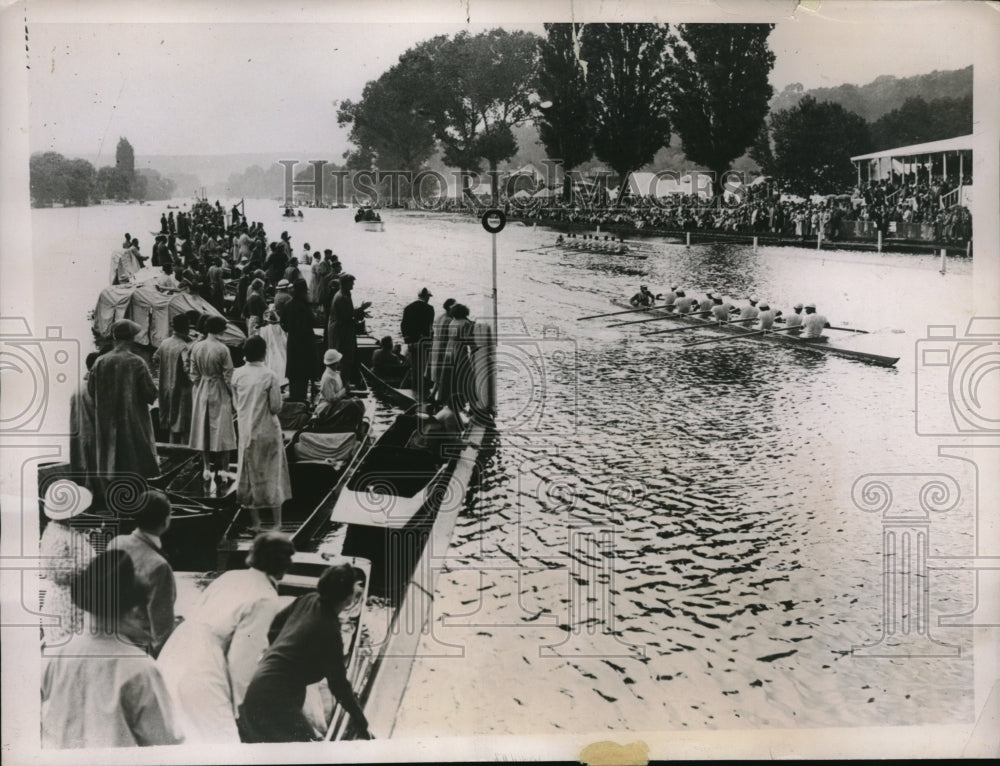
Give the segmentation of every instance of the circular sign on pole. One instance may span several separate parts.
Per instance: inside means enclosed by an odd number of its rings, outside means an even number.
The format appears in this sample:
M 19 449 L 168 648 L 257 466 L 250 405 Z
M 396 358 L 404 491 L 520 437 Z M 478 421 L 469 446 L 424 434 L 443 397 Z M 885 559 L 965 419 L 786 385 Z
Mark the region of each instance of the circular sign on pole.
M 483 228 L 488 232 L 492 234 L 498 233 L 504 229 L 506 222 L 506 216 L 502 210 L 498 209 L 487 209 L 483 214 L 481 221 Z

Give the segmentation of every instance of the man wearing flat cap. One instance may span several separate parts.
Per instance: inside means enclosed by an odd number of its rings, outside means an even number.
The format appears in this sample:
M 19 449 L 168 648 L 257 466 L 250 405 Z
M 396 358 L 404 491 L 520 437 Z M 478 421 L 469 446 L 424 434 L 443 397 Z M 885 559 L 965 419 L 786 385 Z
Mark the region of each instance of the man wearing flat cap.
M 96 428 L 97 474 L 105 480 L 117 474 L 133 473 L 143 477 L 155 476 L 159 471 L 153 427 L 149 407 L 156 400 L 157 390 L 146 362 L 130 349 L 130 343 L 140 331 L 139 325 L 127 318 L 114 323 L 110 329 L 115 348 L 96 360 L 88 378 L 88 391 L 94 402 L 94 419 Z
M 353 275 L 342 272 L 339 276 L 339 288 L 331 304 L 330 315 L 327 331 L 327 347 L 337 349 L 342 354 L 341 373 L 345 386 L 350 388 L 357 375 L 355 364 L 357 349 L 357 337 L 356 323 L 364 319 L 365 311 L 371 306 L 371 302 L 363 302 L 359 307 L 355 308 L 352 295 L 355 279 Z
M 425 286 L 418 294 L 418 299 L 405 307 L 401 323 L 401 333 L 407 346 L 407 357 L 411 366 L 413 386 L 417 393 L 419 402 L 426 399 L 426 392 L 430 390 L 427 380 L 427 366 L 432 338 L 432 331 L 435 311 L 428 301 L 433 296 Z

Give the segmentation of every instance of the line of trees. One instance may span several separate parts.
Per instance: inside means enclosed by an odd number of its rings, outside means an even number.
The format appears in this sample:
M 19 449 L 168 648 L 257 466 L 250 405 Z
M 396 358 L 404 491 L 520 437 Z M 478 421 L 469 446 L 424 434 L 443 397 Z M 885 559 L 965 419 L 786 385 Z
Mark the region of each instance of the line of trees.
M 163 200 L 171 198 L 175 190 L 175 182 L 152 169 L 135 169 L 134 149 L 124 136 L 117 145 L 115 166 L 106 166 L 97 171 L 91 163 L 83 159 L 68 159 L 56 152 L 35 153 L 29 159 L 29 182 L 32 204 L 37 207 L 46 207 L 57 203 L 70 206 L 86 206 L 101 199 L 128 200 Z
M 546 37 L 497 29 L 477 35 L 437 36 L 410 49 L 379 79 L 368 83 L 359 102 L 345 101 L 337 113 L 340 126 L 350 126 L 349 140 L 355 147 L 345 155 L 348 167 L 419 170 L 439 146 L 449 167 L 481 172 L 484 161 L 491 172 L 519 151 L 513 128 L 533 120 L 550 158 L 561 160 L 565 169 L 572 169 L 596 156 L 621 178 L 651 162 L 657 151 L 670 143 L 672 128 L 680 137 L 689 158 L 721 173 L 750 146 L 760 130 L 773 91 L 767 80 L 775 59 L 766 42 L 773 24 L 680 25 L 674 29 L 665 24 L 545 24 Z
M 407 50 L 383 76 L 368 83 L 359 102 L 344 101 L 337 115 L 340 126 L 350 126 L 347 168 L 417 171 L 439 150 L 448 166 L 469 171 L 493 170 L 519 152 L 513 128 L 532 121 L 548 156 L 570 171 L 596 158 L 621 178 L 652 163 L 655 155 L 677 135 L 687 161 L 714 173 L 716 195 L 721 194 L 724 172 L 746 154 L 767 174 L 779 177 L 797 192 L 846 190 L 857 177 L 849 157 L 869 151 L 971 133 L 972 98 L 912 99 L 872 123 L 837 104 L 802 96 L 793 106 L 768 114 L 773 91 L 769 81 L 775 58 L 767 43 L 773 24 L 545 24 L 545 37 L 497 29 L 477 35 L 436 36 Z M 570 179 L 565 177 L 564 194 L 569 199 Z

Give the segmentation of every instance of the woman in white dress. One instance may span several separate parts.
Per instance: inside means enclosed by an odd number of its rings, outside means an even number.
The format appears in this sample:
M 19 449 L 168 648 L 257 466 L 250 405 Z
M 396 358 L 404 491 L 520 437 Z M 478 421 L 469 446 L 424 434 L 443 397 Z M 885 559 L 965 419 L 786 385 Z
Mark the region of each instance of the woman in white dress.
M 247 561 L 249 569 L 227 571 L 207 587 L 192 614 L 174 630 L 156 661 L 174 703 L 175 712 L 188 744 L 238 744 L 240 739 L 236 723 L 236 710 L 241 703 L 258 661 L 268 644 L 267 634 L 272 620 L 281 607 L 276 584 L 291 566 L 294 546 L 288 538 L 276 533 L 264 533 L 254 539 Z
M 280 383 L 276 375 L 263 362 L 267 351 L 265 339 L 253 335 L 243 344 L 246 363 L 235 371 L 232 380 L 233 398 L 238 420 L 239 442 L 237 498 L 241 505 L 250 511 L 254 528 L 260 530 L 260 510 L 270 510 L 273 515 L 275 531 L 280 530 L 282 504 L 292 496 L 289 472 L 278 414 L 282 406 Z
M 216 486 L 221 484 L 221 472 L 226 468 L 229 452 L 237 448 L 230 384 L 233 372 L 233 365 L 229 349 L 218 336 L 227 329 L 226 320 L 220 315 L 211 315 L 206 322 L 207 337 L 189 347 L 187 374 L 192 384 L 192 413 L 189 446 L 203 454 L 204 477 L 206 482 L 212 479 L 211 466 L 214 462 Z

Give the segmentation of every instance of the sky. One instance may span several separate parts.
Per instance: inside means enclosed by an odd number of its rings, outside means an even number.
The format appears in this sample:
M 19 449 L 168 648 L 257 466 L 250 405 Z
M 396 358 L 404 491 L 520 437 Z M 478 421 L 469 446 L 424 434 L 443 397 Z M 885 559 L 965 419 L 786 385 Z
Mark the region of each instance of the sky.
M 179 0 L 162 4 L 156 12 L 125 1 L 108 10 L 96 5 L 45 3 L 27 13 L 31 150 L 113 158 L 118 136 L 127 136 L 139 155 L 257 153 L 319 150 L 338 158 L 346 148 L 346 131 L 336 124 L 337 105 L 345 99 L 358 100 L 367 81 L 377 78 L 410 46 L 432 36 L 467 29 L 473 34 L 499 25 L 542 33 L 542 20 L 569 20 L 570 9 L 577 20 L 775 21 L 770 43 L 777 57 L 771 80 L 776 92 L 796 81 L 807 88 L 866 83 L 883 74 L 906 76 L 967 66 L 975 60 L 975 21 L 967 2 L 870 3 L 866 2 L 681 2 L 655 6 L 552 2 L 489 4 L 470 1 L 410 5 L 372 0 L 360 6 L 334 2 L 320 6 L 306 1 L 284 5 L 240 4 L 239 23 L 231 12 Z

